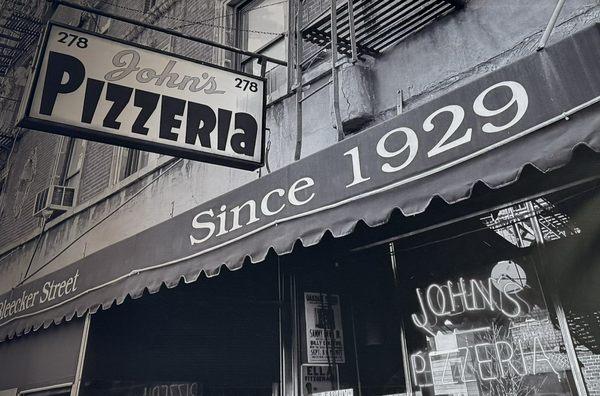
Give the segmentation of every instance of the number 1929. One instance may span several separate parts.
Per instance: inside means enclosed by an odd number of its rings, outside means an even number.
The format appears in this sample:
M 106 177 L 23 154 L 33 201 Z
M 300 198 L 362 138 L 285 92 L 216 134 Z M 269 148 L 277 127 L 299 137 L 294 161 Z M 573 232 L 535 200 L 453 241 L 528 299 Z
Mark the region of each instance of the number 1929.
M 515 81 L 502 81 L 491 86 L 480 93 L 474 101 L 472 108 L 474 113 L 479 116 L 488 118 L 498 116 L 516 105 L 516 111 L 514 117 L 509 121 L 501 125 L 497 125 L 491 122 L 484 123 L 481 128 L 483 133 L 492 134 L 506 130 L 516 124 L 525 114 L 529 104 L 527 92 L 521 84 Z M 409 166 L 416 157 L 419 149 L 419 141 L 417 133 L 409 127 L 399 127 L 389 131 L 380 138 L 376 147 L 377 154 L 382 158 L 390 159 L 395 158 L 404 153 L 400 158 L 406 158 L 400 163 L 385 162 L 380 169 L 387 174 L 399 171 Z M 423 122 L 422 129 L 426 132 L 432 132 L 435 127 L 433 122 L 441 113 L 449 113 L 452 117 L 450 125 L 434 146 L 427 151 L 427 157 L 430 158 L 470 142 L 472 138 L 473 129 L 469 127 L 462 132 L 459 131 L 465 116 L 465 110 L 461 106 L 452 104 L 441 108 L 433 112 Z M 344 156 L 348 156 L 352 159 L 353 181 L 345 187 L 354 186 L 370 179 L 362 174 L 360 164 L 359 147 L 357 146 L 344 153 Z M 511 91 L 511 96 L 507 103 L 496 109 L 489 109 L 484 104 L 485 98 L 492 92 L 502 87 Z M 396 134 L 404 142 L 400 148 L 395 150 L 389 150 L 387 144 L 389 139 Z

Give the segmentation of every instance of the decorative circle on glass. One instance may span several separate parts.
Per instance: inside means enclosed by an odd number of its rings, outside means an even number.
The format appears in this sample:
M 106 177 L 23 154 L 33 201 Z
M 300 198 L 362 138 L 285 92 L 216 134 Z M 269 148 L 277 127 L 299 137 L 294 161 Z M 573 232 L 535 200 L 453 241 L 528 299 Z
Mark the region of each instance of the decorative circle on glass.
M 527 283 L 526 273 L 520 265 L 511 260 L 501 260 L 493 268 L 491 272 L 491 276 L 494 285 L 500 292 L 512 294 L 520 291 L 524 289 Z

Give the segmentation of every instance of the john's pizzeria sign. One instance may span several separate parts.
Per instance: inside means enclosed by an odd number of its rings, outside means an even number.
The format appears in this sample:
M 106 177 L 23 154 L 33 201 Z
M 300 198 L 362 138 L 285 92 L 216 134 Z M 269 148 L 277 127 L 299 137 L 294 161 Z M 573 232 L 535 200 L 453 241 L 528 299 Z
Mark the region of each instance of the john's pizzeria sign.
M 248 169 L 260 167 L 263 160 L 264 103 L 264 79 L 234 72 L 214 66 L 60 25 L 50 24 L 46 32 L 45 41 L 40 51 L 28 98 L 22 111 L 20 125 L 26 127 L 177 156 Z

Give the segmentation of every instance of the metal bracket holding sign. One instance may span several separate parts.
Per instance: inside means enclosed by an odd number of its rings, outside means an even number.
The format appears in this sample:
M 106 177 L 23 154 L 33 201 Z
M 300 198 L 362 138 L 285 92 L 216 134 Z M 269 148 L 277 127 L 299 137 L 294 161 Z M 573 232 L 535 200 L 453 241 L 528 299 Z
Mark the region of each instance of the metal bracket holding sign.
M 46 29 L 26 99 L 20 112 L 18 126 L 185 158 L 250 170 L 261 167 L 264 163 L 266 94 L 264 78 L 230 70 L 217 66 L 68 26 L 51 22 Z

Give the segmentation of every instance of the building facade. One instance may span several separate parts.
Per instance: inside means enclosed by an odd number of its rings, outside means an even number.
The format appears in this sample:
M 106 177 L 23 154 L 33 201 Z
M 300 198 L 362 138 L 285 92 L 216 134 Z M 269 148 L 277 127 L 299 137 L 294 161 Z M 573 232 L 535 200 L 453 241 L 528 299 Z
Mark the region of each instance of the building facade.
M 460 177 L 419 181 L 430 194 L 399 190 L 390 196 L 396 210 L 383 213 L 365 205 L 354 207 L 363 222 L 339 221 L 325 213 L 311 224 L 289 223 L 300 216 L 296 211 L 274 223 L 283 231 L 263 237 L 257 230 L 253 248 L 224 241 L 232 252 L 218 256 L 220 247 L 200 256 L 188 249 L 189 240 L 205 240 L 190 223 L 207 204 L 214 209 L 211 235 L 223 226 L 232 205 L 256 211 L 246 226 L 280 212 L 312 205 L 313 173 L 327 176 L 332 190 L 379 181 L 361 148 L 386 128 L 402 116 L 419 118 L 422 111 L 439 109 L 420 121 L 426 133 L 446 123 L 449 131 L 429 153 L 429 159 L 457 146 L 465 113 L 460 100 L 480 101 L 479 116 L 493 117 L 508 109 L 504 127 L 519 117 L 521 108 L 534 108 L 533 90 L 523 102 L 520 83 L 503 85 L 505 100 L 497 108 L 485 101 L 483 85 L 492 87 L 506 70 L 543 77 L 535 87 L 538 100 L 561 107 L 565 119 L 593 118 L 594 107 L 580 109 L 571 82 L 595 89 L 596 71 L 552 62 L 568 55 L 586 57 L 582 42 L 596 36 L 600 5 L 592 1 L 566 0 L 545 49 L 537 49 L 558 2 L 542 0 L 533 5 L 520 1 L 353 1 L 354 27 L 350 24 L 348 2 L 338 2 L 338 61 L 332 74 L 330 1 L 141 0 L 126 2 L 88 1 L 86 7 L 279 59 L 288 66 L 250 58 L 231 51 L 149 29 L 117 19 L 46 2 L 31 5 L 39 32 L 48 18 L 88 30 L 190 58 L 258 75 L 264 67 L 267 91 L 265 165 L 252 172 L 16 127 L 17 109 L 34 62 L 35 40 L 3 70 L 0 193 L 0 325 L 7 329 L 0 344 L 0 394 L 163 395 L 305 395 L 336 390 L 340 394 L 379 395 L 405 394 L 456 395 L 600 394 L 599 309 L 594 288 L 599 257 L 591 247 L 598 235 L 597 134 L 561 151 L 541 142 L 521 150 L 540 150 L 522 165 L 501 153 L 486 159 L 463 185 Z M 154 260 L 157 243 L 162 251 L 192 257 L 171 273 L 136 280 L 115 274 L 137 261 L 160 265 L 180 259 L 167 254 Z M 37 319 L 38 311 L 31 311 L 31 324 L 12 326 L 28 319 L 27 288 L 40 283 L 40 296 L 74 307 L 69 314 Z M 408 131 L 404 143 L 395 145 L 384 138 L 374 143 L 384 174 L 401 170 L 413 160 L 390 162 L 398 155 L 414 159 Z M 38 206 L 39 194 L 59 187 L 71 195 L 61 210 L 44 211 Z M 109 277 L 100 285 L 85 284 L 84 266 Z M 341 162 L 353 164 L 350 181 L 337 180 Z M 105 285 L 123 280 L 118 293 L 99 296 Z M 8 308 L 23 289 L 23 309 Z M 23 318 L 13 322 L 7 311 L 23 311 Z M 557 90 L 557 99 L 545 95 L 542 85 Z M 309 230 L 296 242 L 294 228 Z M 352 52 L 351 29 L 355 31 L 357 51 Z M 388 204 L 373 196 L 371 206 Z M 335 211 L 338 207 L 325 201 L 322 206 Z M 339 144 L 358 141 L 356 148 Z M 354 202 L 351 194 L 339 202 Z

